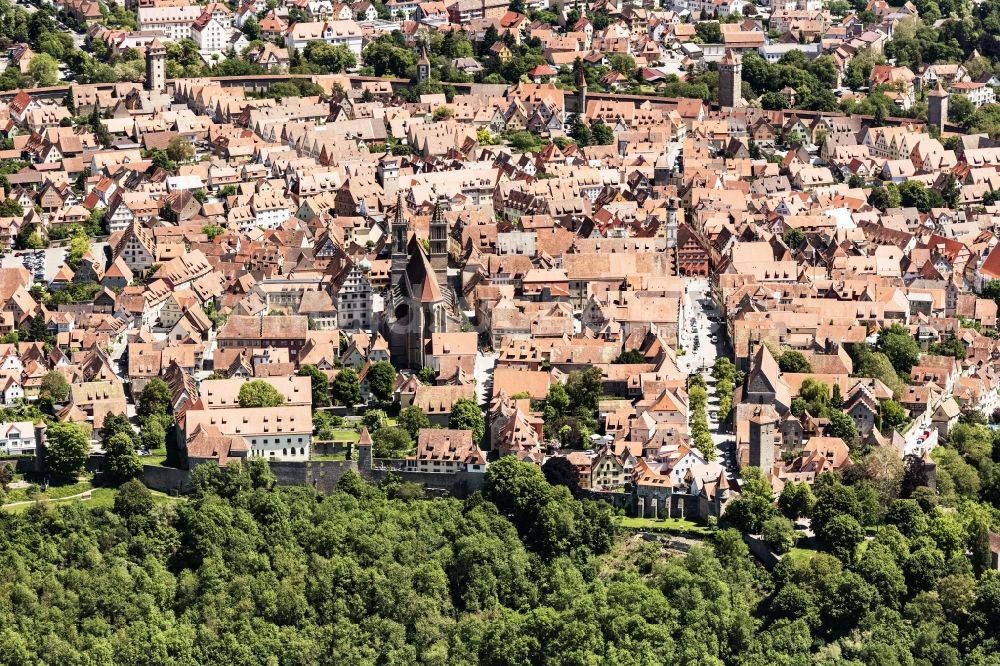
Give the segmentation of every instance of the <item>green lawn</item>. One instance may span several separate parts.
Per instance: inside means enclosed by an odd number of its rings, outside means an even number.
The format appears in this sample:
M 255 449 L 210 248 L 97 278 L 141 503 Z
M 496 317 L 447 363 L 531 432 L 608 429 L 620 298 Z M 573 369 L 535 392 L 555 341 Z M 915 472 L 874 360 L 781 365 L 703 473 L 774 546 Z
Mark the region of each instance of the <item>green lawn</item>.
M 339 429 L 334 429 L 332 440 L 335 441 L 340 441 L 357 442 L 360 438 L 359 432 L 351 428 L 341 428 Z
M 789 558 L 792 560 L 810 560 L 817 552 L 817 551 L 810 549 L 794 547 L 783 556 Z
M 51 500 L 64 498 L 68 496 L 84 492 L 92 488 L 92 483 L 88 480 L 84 480 L 76 483 L 56 486 L 51 484 L 45 492 L 40 492 L 33 497 L 29 496 L 27 487 L 13 489 L 5 496 L 4 503 L 11 503 L 35 499 L 46 498 Z
M 659 531 L 676 533 L 684 532 L 707 536 L 713 531 L 704 524 L 687 519 L 674 518 L 664 519 L 629 517 L 623 517 L 619 519 L 619 527 L 630 530 Z
M 310 461 L 317 461 L 321 462 L 332 461 L 347 461 L 347 451 L 334 454 L 320 455 L 311 455 Z
M 72 497 L 67 499 L 63 492 L 58 499 L 44 495 L 38 495 L 36 499 L 52 504 L 68 504 L 74 502 L 84 502 L 87 507 L 94 508 L 104 507 L 109 509 L 113 507 L 116 489 L 107 487 L 98 487 L 91 490 L 90 499 Z M 185 500 L 183 497 L 176 497 L 157 491 L 151 491 L 155 504 L 169 504 Z M 5 511 L 13 513 L 24 512 L 34 505 L 34 501 L 14 506 L 3 505 L 1 508 Z M 84 492 L 87 488 L 77 492 Z
M 113 507 L 116 490 L 111 488 L 100 487 L 93 490 L 90 500 L 85 501 L 88 507 L 104 507 L 109 508 Z

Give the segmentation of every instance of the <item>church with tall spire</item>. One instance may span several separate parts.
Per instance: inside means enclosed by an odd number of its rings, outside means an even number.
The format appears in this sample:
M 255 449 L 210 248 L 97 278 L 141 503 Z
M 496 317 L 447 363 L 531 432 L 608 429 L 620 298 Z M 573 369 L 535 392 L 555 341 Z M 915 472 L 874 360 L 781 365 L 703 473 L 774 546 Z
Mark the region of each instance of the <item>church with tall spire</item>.
M 391 281 L 385 300 L 385 308 L 382 320 L 382 333 L 389 342 L 391 357 L 396 367 L 418 369 L 426 365 L 425 355 L 432 334 L 440 332 L 456 332 L 461 330 L 461 319 L 457 297 L 448 279 L 448 258 L 449 230 L 441 199 L 436 198 L 430 222 L 429 242 L 426 249 L 413 232 L 406 218 L 406 202 L 399 190 L 389 233 L 391 240 Z

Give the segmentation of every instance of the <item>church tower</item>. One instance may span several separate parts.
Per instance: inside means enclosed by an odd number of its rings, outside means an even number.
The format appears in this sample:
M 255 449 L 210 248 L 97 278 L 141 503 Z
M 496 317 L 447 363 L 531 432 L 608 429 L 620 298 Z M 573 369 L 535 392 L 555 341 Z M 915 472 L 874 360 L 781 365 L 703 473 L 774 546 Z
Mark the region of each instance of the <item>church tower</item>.
M 431 65 L 425 49 L 422 48 L 420 57 L 417 63 L 417 79 L 418 83 L 430 79 Z
M 399 159 L 386 156 L 381 159 L 377 167 L 376 173 L 378 182 L 382 187 L 386 197 L 391 197 L 397 194 L 399 179 Z
M 579 71 L 577 85 L 578 90 L 577 91 L 580 108 L 578 112 L 581 118 L 585 117 L 586 111 L 588 86 L 585 74 L 581 64 Z
M 402 196 L 402 190 L 397 191 L 396 204 L 393 221 L 391 225 L 391 230 L 392 254 L 406 254 L 407 234 L 407 224 L 404 217 L 405 207 L 405 203 Z
M 742 106 L 742 82 L 741 78 L 742 66 L 741 56 L 730 49 L 727 49 L 723 58 L 719 63 L 718 69 L 719 73 L 719 103 L 722 108 L 734 108 Z
M 401 190 L 398 190 L 396 200 L 396 207 L 389 231 L 389 242 L 391 250 L 391 286 L 398 285 L 406 268 L 408 260 L 407 251 L 407 223 L 404 217 L 405 205 Z
M 155 38 L 148 46 L 146 52 L 146 78 L 145 85 L 146 89 L 152 93 L 163 94 L 166 90 L 166 78 L 165 74 L 166 52 L 165 48 L 159 40 Z
M 443 285 L 447 283 L 448 254 L 448 224 L 445 218 L 441 198 L 437 196 L 429 226 L 429 256 L 431 265 L 438 277 L 438 284 Z
M 928 93 L 928 125 L 933 126 L 938 128 L 939 132 L 943 132 L 945 123 L 947 122 L 948 108 L 948 94 L 943 88 L 939 79 L 934 90 Z

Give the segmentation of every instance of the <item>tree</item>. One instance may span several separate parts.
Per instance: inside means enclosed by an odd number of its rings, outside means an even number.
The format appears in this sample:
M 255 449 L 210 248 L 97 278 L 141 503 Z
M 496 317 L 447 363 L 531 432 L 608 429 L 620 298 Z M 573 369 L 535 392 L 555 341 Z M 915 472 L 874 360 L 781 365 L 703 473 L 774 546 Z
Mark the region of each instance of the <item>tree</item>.
M 879 403 L 879 415 L 881 423 L 880 431 L 887 436 L 895 429 L 899 429 L 910 421 L 906 411 L 899 403 L 891 399 Z
M 895 397 L 900 397 L 906 388 L 906 384 L 900 379 L 887 355 L 881 352 L 872 352 L 867 345 L 855 345 L 853 357 L 854 365 L 854 375 L 861 377 L 866 377 L 879 379 L 891 389 Z
M 13 465 L 6 463 L 0 463 L 0 490 L 4 493 L 10 492 L 9 491 L 10 484 L 14 481 L 15 478 Z
M 436 373 L 433 368 L 425 366 L 420 369 L 417 376 L 419 380 L 425 385 L 432 386 L 436 384 Z
M 347 367 L 340 370 L 335 377 L 331 390 L 333 399 L 350 409 L 355 405 L 360 403 L 362 399 L 357 372 L 352 368 Z
M 832 436 L 840 438 L 851 447 L 857 446 L 859 437 L 856 425 L 853 419 L 847 414 L 841 411 L 830 411 L 828 417 L 830 422 L 829 431 Z
M 210 224 L 202 227 L 202 232 L 205 233 L 209 241 L 214 241 L 215 238 L 225 233 L 226 229 L 220 225 L 214 224 Z
M 126 415 L 125 414 L 107 413 L 98 436 L 103 444 L 104 448 L 107 448 L 107 442 L 115 435 L 121 434 L 127 437 L 134 447 L 135 433 Z
M 781 110 L 789 108 L 789 102 L 787 97 L 779 92 L 772 92 L 774 91 L 763 94 L 760 100 L 761 108 L 769 110 Z
M 741 480 L 741 492 L 740 497 L 732 501 L 727 505 L 724 518 L 744 533 L 759 534 L 763 524 L 775 514 L 773 503 L 772 491 L 770 483 L 758 467 L 747 467 L 742 471 Z
M 157 451 L 163 449 L 166 444 L 166 430 L 159 417 L 151 417 L 146 419 L 141 429 L 140 441 L 143 449 L 150 451 Z
M 778 360 L 779 367 L 782 372 L 795 373 L 809 373 L 813 371 L 808 361 L 802 353 L 794 350 L 790 350 L 783 353 Z
M 551 408 L 553 416 L 566 414 L 569 410 L 570 406 L 570 397 L 564 385 L 557 383 L 550 385 L 546 398 L 545 403 L 546 408 Z
M 137 477 L 142 473 L 142 464 L 137 454 L 131 437 L 123 433 L 117 433 L 108 439 L 104 444 L 105 453 L 104 468 L 106 473 L 113 483 L 120 484 Z
M 569 123 L 570 127 L 570 135 L 579 147 L 587 147 L 593 143 L 593 135 L 589 126 L 586 122 L 583 116 L 579 114 L 575 114 L 573 120 Z
M 481 441 L 485 434 L 485 421 L 482 411 L 473 399 L 460 399 L 454 404 L 449 421 L 449 428 L 461 430 L 471 430 L 473 442 L 477 443 Z
M 959 360 L 964 360 L 967 353 L 965 346 L 956 336 L 952 335 L 945 340 L 933 343 L 928 347 L 928 353 L 936 355 L 950 356 Z
M 13 199 L 5 199 L 0 202 L 0 216 L 5 217 L 23 217 L 24 211 L 20 203 Z
M 531 549 L 547 561 L 581 547 L 596 553 L 607 552 L 613 544 L 614 525 L 608 505 L 594 502 L 575 502 L 566 487 L 549 485 L 538 466 L 521 462 L 512 456 L 504 456 L 487 468 L 483 497 L 495 505 L 500 514 L 508 518 Z
M 561 485 L 566 486 L 574 497 L 578 496 L 580 491 L 579 482 L 579 474 L 571 462 L 564 456 L 551 456 L 542 466 L 542 472 L 547 482 L 553 485 Z
M 51 86 L 58 84 L 58 63 L 55 58 L 45 53 L 39 53 L 32 58 L 29 64 L 29 72 L 36 85 L 40 87 Z
M 373 447 L 373 456 L 377 458 L 400 458 L 410 453 L 413 445 L 413 441 L 405 429 L 398 426 L 381 427 L 372 435 Z
M 331 440 L 335 438 L 335 429 L 343 426 L 343 418 L 334 415 L 328 411 L 318 411 L 314 410 L 312 420 L 314 438 L 318 440 Z
M 58 422 L 48 427 L 44 461 L 45 467 L 56 477 L 65 480 L 72 479 L 84 469 L 90 450 L 89 437 L 83 427 L 77 424 L 66 422 Z
M 638 350 L 633 349 L 621 353 L 612 363 L 617 364 L 640 364 L 645 362 L 646 360 L 643 354 Z
M 899 601 L 906 593 L 906 584 L 903 572 L 899 566 L 893 553 L 885 544 L 873 542 L 869 545 L 857 566 L 857 571 L 865 581 L 877 589 L 884 604 L 894 608 L 898 606 Z
M 312 405 L 314 409 L 321 407 L 325 407 L 330 406 L 330 384 L 327 375 L 312 364 L 305 364 L 300 367 L 296 374 L 301 377 L 309 376 L 311 383 Z
M 583 371 L 574 371 L 569 374 L 566 384 L 566 392 L 570 399 L 570 403 L 573 408 L 584 408 L 595 412 L 600 398 L 603 393 L 602 371 L 598 368 L 593 367 Z
M 700 21 L 695 24 L 696 33 L 695 42 L 703 44 L 719 44 L 723 42 L 720 23 L 716 21 Z
M 599 145 L 610 145 L 614 143 L 615 139 L 614 130 L 608 125 L 599 122 L 594 124 L 591 129 L 594 144 Z
M 948 100 L 948 120 L 956 124 L 968 127 L 976 109 L 973 103 L 965 95 L 951 95 Z
M 397 424 L 401 427 L 405 429 L 412 439 L 416 439 L 421 429 L 428 428 L 431 426 L 428 416 L 417 406 L 411 405 L 400 410 L 397 419 Z
M 305 48 L 305 58 L 320 67 L 323 72 L 338 73 L 355 68 L 357 64 L 353 51 L 345 45 L 332 45 L 319 41 L 312 41 Z
M 174 136 L 168 143 L 166 150 L 167 157 L 176 162 L 184 162 L 189 160 L 195 155 L 195 151 L 194 147 L 189 140 L 181 136 Z
M 53 370 L 45 374 L 42 379 L 40 386 L 40 393 L 44 395 L 49 395 L 55 403 L 63 403 L 68 399 L 70 391 L 69 383 L 61 372 Z
M 788 518 L 781 516 L 773 516 L 767 520 L 762 524 L 761 533 L 764 540 L 771 548 L 775 552 L 779 554 L 787 553 L 793 547 L 796 537 L 794 527 Z
M 964 423 L 960 422 L 954 426 L 949 434 L 949 443 L 961 454 L 964 459 L 979 468 L 985 460 L 990 459 L 994 450 L 993 434 L 985 425 Z
M 865 536 L 864 529 L 856 519 L 849 515 L 844 514 L 833 517 L 823 528 L 822 540 L 828 550 L 839 559 L 849 565 L 854 561 L 858 545 L 863 541 Z
M 250 16 L 243 24 L 241 28 L 242 32 L 246 35 L 248 40 L 252 41 L 260 39 L 260 25 L 255 16 Z
M 883 211 L 901 206 L 901 200 L 898 188 L 891 183 L 885 186 L 873 188 L 869 196 L 869 203 L 873 206 Z
M 792 249 L 796 249 L 805 239 L 804 233 L 799 229 L 793 228 L 786 231 L 783 238 L 787 246 Z
M 815 503 L 815 498 L 808 483 L 789 481 L 785 485 L 778 499 L 778 506 L 783 515 L 792 520 L 802 517 L 808 517 Z
M 372 394 L 381 402 L 388 403 L 392 401 L 393 391 L 395 385 L 396 373 L 395 367 L 388 360 L 382 360 L 374 363 L 369 367 L 368 374 L 368 379 Z
M 454 111 L 451 107 L 445 106 L 440 106 L 435 108 L 431 118 L 435 122 L 440 122 L 454 117 Z
M 163 380 L 159 378 L 152 378 L 143 388 L 138 399 L 136 412 L 139 417 L 166 415 L 170 413 L 172 405 L 172 394 L 169 385 Z
M 138 480 L 130 480 L 120 486 L 115 495 L 113 509 L 115 513 L 127 519 L 134 517 L 145 516 L 151 512 L 154 506 L 153 496 L 149 489 Z
M 878 494 L 883 507 L 887 506 L 896 499 L 899 495 L 904 470 L 902 462 L 896 452 L 884 447 L 875 447 L 864 460 L 864 469 L 866 477 L 870 480 Z
M 391 35 L 383 35 L 369 44 L 363 49 L 362 58 L 365 65 L 372 68 L 376 76 L 385 76 L 406 77 L 416 63 L 416 55 L 412 49 L 405 48 L 402 44 L 397 44 Z
M 244 408 L 263 407 L 277 407 L 285 404 L 285 398 L 272 384 L 266 381 L 257 379 L 249 381 L 243 384 L 240 388 L 238 397 L 240 406 Z
M 378 409 L 367 409 L 362 418 L 362 423 L 372 434 L 382 427 L 386 420 L 387 416 L 384 410 Z
M 990 568 L 992 561 L 992 556 L 990 534 L 990 519 L 988 514 L 979 507 L 972 512 L 967 529 L 968 535 L 968 545 L 971 555 L 971 563 L 974 572 L 979 575 Z
M 903 458 L 904 471 L 901 483 L 900 492 L 900 497 L 909 499 L 918 488 L 928 486 L 928 476 L 922 457 L 911 454 Z
M 908 376 L 911 369 L 919 361 L 920 349 L 916 342 L 905 328 L 897 323 L 882 331 L 878 338 L 878 350 L 885 354 L 897 373 Z
M 69 249 L 66 258 L 66 264 L 75 271 L 80 265 L 84 256 L 91 250 L 91 240 L 81 229 L 71 238 Z
M 609 57 L 609 62 L 611 69 L 627 77 L 631 78 L 635 75 L 636 69 L 636 63 L 634 58 L 630 55 L 626 53 L 614 53 Z
M 817 499 L 810 514 L 811 522 L 814 530 L 819 537 L 828 521 L 839 515 L 849 515 L 857 519 L 861 519 L 864 510 L 854 487 L 843 484 L 839 478 L 828 473 L 819 476 L 813 489 Z

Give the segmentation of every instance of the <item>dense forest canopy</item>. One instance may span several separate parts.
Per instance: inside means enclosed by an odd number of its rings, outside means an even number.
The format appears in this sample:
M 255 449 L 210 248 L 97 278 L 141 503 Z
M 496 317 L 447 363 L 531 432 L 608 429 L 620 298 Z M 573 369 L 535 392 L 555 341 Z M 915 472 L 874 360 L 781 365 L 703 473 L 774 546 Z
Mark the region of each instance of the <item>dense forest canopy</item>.
M 771 573 L 756 564 L 736 530 L 719 530 L 711 541 L 674 557 L 636 536 L 615 539 L 607 505 L 574 500 L 564 486 L 549 486 L 539 469 L 508 458 L 490 467 L 487 490 L 465 501 L 412 499 L 420 493 L 393 479 L 376 489 L 349 472 L 334 495 L 324 497 L 307 487 L 274 487 L 266 463 L 196 470 L 196 494 L 188 501 L 155 504 L 148 491 L 134 480 L 119 489 L 113 509 L 38 505 L 21 514 L 0 514 L 4 539 L 0 556 L 0 662 L 25 665 L 116 664 L 473 664 L 500 665 L 791 664 L 999 664 L 1000 578 L 992 573 L 976 578 L 962 544 L 938 518 L 938 509 L 907 500 L 876 533 L 860 557 L 816 553 L 811 560 L 788 558 Z M 831 479 L 816 506 L 823 516 L 856 509 L 858 500 Z

